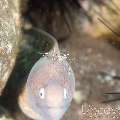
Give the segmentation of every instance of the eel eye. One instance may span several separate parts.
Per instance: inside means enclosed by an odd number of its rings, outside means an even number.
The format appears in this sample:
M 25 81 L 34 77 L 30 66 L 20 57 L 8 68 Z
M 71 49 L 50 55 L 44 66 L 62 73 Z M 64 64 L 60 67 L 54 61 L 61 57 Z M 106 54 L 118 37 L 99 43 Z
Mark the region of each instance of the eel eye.
M 67 99 L 67 91 L 64 87 L 64 99 Z
M 44 88 L 41 88 L 39 92 L 39 95 L 41 99 L 44 99 L 45 97 L 45 92 Z

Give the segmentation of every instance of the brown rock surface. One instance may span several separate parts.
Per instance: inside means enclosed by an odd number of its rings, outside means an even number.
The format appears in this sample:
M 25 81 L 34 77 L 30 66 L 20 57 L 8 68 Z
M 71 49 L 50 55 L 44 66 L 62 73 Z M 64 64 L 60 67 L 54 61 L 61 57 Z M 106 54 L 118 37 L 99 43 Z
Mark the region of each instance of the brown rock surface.
M 7 81 L 10 74 L 15 63 L 15 61 L 18 49 L 19 35 L 19 8 L 18 10 L 19 1 L 14 2 L 11 0 L 1 0 L 0 3 L 0 95 Z

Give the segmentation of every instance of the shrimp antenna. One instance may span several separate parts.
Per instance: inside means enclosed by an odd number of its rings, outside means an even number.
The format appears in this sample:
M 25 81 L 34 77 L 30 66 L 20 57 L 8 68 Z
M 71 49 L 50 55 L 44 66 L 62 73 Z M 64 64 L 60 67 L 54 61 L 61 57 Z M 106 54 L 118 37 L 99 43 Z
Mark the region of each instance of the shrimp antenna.
M 119 33 L 112 28 L 113 27 L 108 25 L 108 24 L 109 23 L 100 18 L 97 19 L 103 24 L 113 33 L 117 36 L 120 37 L 120 33 Z
M 104 93 L 104 95 L 109 97 L 110 95 L 115 96 L 115 98 L 102 101 L 103 103 L 107 103 L 119 101 L 120 99 L 120 92 L 111 92 L 109 93 Z
M 99 16 L 98 20 L 106 27 L 113 33 L 117 36 L 120 37 L 120 33 L 116 31 L 114 26 L 110 24 L 109 20 L 105 19 L 100 13 L 96 13 L 100 15 Z M 120 8 L 116 5 L 117 4 L 112 1 L 114 0 L 111 0 L 112 6 L 107 4 L 106 2 L 105 5 L 105 6 L 114 13 L 118 15 L 120 13 L 117 11 L 120 11 Z M 113 5 L 114 7 L 115 8 L 112 7 Z

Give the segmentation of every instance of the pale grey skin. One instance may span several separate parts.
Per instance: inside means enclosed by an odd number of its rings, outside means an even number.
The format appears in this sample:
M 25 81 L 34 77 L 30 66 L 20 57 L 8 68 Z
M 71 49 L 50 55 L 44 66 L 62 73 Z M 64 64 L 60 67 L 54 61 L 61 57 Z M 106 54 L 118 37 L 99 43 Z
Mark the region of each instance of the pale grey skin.
M 69 107 L 72 100 L 73 95 L 75 90 L 75 79 L 74 74 L 70 66 L 66 60 L 58 61 L 60 60 L 51 60 L 53 59 L 46 57 L 40 58 L 33 67 L 29 75 L 27 80 L 26 89 L 28 93 L 28 100 L 30 105 L 33 110 L 34 111 L 42 117 L 42 120 L 60 120 Z

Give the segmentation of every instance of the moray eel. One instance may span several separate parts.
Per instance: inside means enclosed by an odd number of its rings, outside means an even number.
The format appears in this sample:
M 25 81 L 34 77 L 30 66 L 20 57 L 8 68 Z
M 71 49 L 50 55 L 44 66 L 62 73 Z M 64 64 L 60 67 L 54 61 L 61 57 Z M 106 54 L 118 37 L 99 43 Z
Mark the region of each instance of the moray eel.
M 28 100 L 31 107 L 34 111 L 42 116 L 42 119 L 45 120 L 60 120 L 69 107 L 74 93 L 75 87 L 75 79 L 74 74 L 70 66 L 66 60 L 51 60 L 53 59 L 46 57 L 44 57 L 39 60 L 38 60 L 33 67 L 29 75 L 27 80 L 26 89 L 28 93 Z

